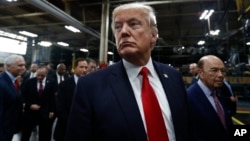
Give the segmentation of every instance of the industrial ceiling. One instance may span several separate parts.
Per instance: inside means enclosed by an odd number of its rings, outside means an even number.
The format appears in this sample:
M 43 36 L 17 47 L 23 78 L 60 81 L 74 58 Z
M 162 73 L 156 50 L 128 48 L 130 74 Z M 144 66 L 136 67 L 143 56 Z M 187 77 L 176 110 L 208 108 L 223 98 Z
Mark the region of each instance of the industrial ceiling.
M 246 32 L 245 26 L 246 22 L 250 17 L 250 4 L 249 0 L 177 0 L 147 1 L 142 1 L 152 6 L 156 10 L 159 33 L 159 38 L 156 46 L 152 53 L 152 57 L 160 62 L 178 65 L 181 65 L 196 61 L 202 56 L 206 54 L 216 54 L 226 61 L 229 57 L 232 49 L 239 51 L 243 56 L 247 56 L 249 46 L 245 45 L 249 37 Z M 18 0 L 14 2 L 10 2 L 7 0 L 0 0 L 0 30 L 16 33 L 23 30 L 38 34 L 38 37 L 34 39 L 36 43 L 43 40 L 48 40 L 54 42 L 62 41 L 68 43 L 70 47 L 60 47 L 55 45 L 51 48 L 60 48 L 65 51 L 78 52 L 80 48 L 85 48 L 89 50 L 88 56 L 100 61 L 100 47 L 102 20 L 103 6 L 109 3 L 109 14 L 111 15 L 112 11 L 117 5 L 135 1 L 129 0 L 47 0 Z M 108 29 L 108 51 L 114 52 L 113 56 L 106 59 L 116 61 L 120 59 L 116 51 L 114 38 L 110 29 Z M 206 9 L 214 9 L 213 15 L 207 20 L 199 20 L 200 14 Z M 64 28 L 65 25 L 71 25 L 81 30 L 81 33 L 73 33 Z M 210 35 L 208 31 L 220 29 L 219 35 L 215 36 Z M 207 42 L 201 46 L 196 45 L 200 39 Z M 59 54 L 55 56 L 63 56 Z M 61 57 L 59 60 L 63 60 Z

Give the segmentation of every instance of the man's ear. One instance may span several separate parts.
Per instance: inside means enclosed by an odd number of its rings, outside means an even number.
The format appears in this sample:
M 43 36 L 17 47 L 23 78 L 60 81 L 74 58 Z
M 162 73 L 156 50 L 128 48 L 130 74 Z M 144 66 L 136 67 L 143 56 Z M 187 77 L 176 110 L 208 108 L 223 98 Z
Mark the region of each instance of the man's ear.
M 154 32 L 153 31 L 151 35 L 152 35 L 151 41 L 152 43 L 156 43 L 156 42 L 158 38 L 158 34 Z

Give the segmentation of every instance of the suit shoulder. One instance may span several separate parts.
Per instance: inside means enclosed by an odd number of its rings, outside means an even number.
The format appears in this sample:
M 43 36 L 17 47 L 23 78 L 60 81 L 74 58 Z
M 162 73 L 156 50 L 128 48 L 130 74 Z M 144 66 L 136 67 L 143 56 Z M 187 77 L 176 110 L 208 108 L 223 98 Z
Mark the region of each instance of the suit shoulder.
M 163 73 L 171 74 L 175 76 L 182 76 L 181 73 L 181 72 L 174 68 L 170 66 L 169 65 L 154 61 L 154 64 L 157 70 L 158 69 L 160 71 L 165 72 Z
M 64 86 L 72 83 L 75 83 L 74 76 L 72 76 L 70 77 L 59 84 L 60 85 Z

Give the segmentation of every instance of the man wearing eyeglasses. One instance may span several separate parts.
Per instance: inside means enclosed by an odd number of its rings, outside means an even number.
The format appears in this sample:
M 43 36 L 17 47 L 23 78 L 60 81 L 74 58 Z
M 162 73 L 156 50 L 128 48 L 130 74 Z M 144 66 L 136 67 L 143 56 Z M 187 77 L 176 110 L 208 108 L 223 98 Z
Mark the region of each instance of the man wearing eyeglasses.
M 199 78 L 198 82 L 192 85 L 187 89 L 188 99 L 190 107 L 190 112 L 193 122 L 194 131 L 194 135 L 197 140 L 210 141 L 229 141 L 229 135 L 232 124 L 233 126 L 229 111 L 225 105 L 224 106 L 222 100 L 217 90 L 223 86 L 224 82 L 224 78 L 226 71 L 225 65 L 221 59 L 213 55 L 208 55 L 202 57 L 198 62 L 198 66 L 200 70 L 199 73 Z

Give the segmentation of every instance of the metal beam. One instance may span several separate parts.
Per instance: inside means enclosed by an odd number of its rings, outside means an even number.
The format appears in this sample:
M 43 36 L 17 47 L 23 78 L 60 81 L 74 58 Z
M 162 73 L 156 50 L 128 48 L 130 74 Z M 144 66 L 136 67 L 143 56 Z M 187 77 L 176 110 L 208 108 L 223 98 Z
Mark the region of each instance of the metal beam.
M 98 32 L 83 24 L 79 21 L 74 18 L 63 11 L 56 7 L 52 4 L 45 0 L 24 0 L 27 2 L 37 7 L 38 8 L 43 10 L 63 21 L 70 25 L 75 27 L 76 28 L 77 28 L 84 33 L 86 33 L 95 37 L 99 39 L 100 39 L 100 33 L 98 33 Z M 111 43 L 114 45 L 116 44 L 110 41 L 108 42 Z

